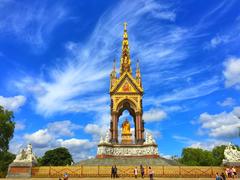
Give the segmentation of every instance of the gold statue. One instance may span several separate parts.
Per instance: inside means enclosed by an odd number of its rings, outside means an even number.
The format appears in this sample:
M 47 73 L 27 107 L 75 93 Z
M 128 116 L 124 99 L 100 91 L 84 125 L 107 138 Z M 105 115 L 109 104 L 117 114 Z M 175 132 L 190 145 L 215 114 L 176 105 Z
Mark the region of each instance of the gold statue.
M 125 134 L 129 134 L 130 132 L 130 124 L 128 120 L 127 119 L 123 122 L 122 127 L 122 133 Z

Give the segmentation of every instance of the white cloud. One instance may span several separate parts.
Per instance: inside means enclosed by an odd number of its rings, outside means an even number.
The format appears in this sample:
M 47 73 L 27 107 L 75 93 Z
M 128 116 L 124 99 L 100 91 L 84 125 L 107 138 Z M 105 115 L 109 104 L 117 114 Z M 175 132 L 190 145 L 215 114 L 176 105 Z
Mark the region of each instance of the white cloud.
M 229 42 L 229 37 L 227 36 L 217 36 L 213 38 L 212 38 L 210 42 L 210 46 L 214 48 L 220 45 L 220 44 L 224 44 Z
M 164 28 L 161 26 L 143 24 L 150 21 L 142 21 L 147 15 L 162 20 L 174 21 L 176 15 L 171 5 L 157 2 L 153 0 L 145 1 L 130 1 L 132 2 L 122 1 L 117 4 L 114 8 L 110 9 L 103 14 L 96 25 L 94 30 L 84 45 L 73 42 L 67 42 L 66 47 L 68 54 L 63 60 L 64 63 L 56 68 L 50 68 L 48 73 L 44 76 L 47 79 L 39 78 L 25 77 L 20 81 L 14 83 L 18 89 L 33 95 L 36 103 L 35 108 L 38 113 L 43 114 L 47 116 L 55 113 L 80 112 L 94 111 L 102 113 L 106 109 L 101 107 L 107 106 L 108 100 L 107 94 L 102 96 L 103 92 L 107 92 L 109 75 L 112 65 L 111 60 L 117 53 L 118 57 L 121 49 L 121 39 L 123 31 L 123 22 L 127 21 L 129 25 L 128 29 L 131 34 L 130 39 L 131 53 L 135 54 L 146 61 L 142 63 L 147 63 L 151 62 L 151 67 L 155 67 L 162 60 L 161 67 L 168 63 L 165 67 L 175 64 L 171 60 L 177 61 L 179 57 L 182 59 L 183 51 L 176 50 L 181 47 L 183 38 L 186 38 L 186 31 L 178 27 Z M 141 40 L 137 41 L 135 35 L 140 34 L 145 34 L 147 30 L 150 38 L 142 44 Z M 138 49 L 145 49 L 144 53 Z M 147 29 L 144 27 L 152 27 Z M 138 47 L 143 45 L 146 47 Z M 178 52 L 182 52 L 180 56 Z M 144 29 L 144 31 L 138 31 Z
M 26 134 L 25 133 L 24 138 L 29 142 L 35 147 L 39 148 L 48 146 L 54 139 L 53 135 L 51 135 L 48 131 L 48 129 L 41 129 L 37 131 L 32 134 Z
M 24 142 L 15 139 L 12 143 L 14 144 L 18 144 L 18 147 L 22 147 L 26 145 L 26 143 L 31 143 L 33 146 L 33 150 L 38 156 L 42 156 L 47 150 L 52 149 L 59 147 L 64 147 L 68 148 L 73 157 L 75 162 L 84 159 L 91 157 L 92 157 L 93 153 L 95 156 L 98 140 L 97 142 L 94 138 L 91 142 L 89 139 L 82 139 L 74 138 L 66 139 L 67 136 L 72 136 L 74 135 L 74 131 L 82 127 L 78 125 L 74 124 L 70 121 L 66 120 L 67 121 L 58 121 L 50 123 L 49 123 L 45 129 L 40 129 L 36 131 L 31 134 L 25 134 L 24 137 Z M 12 152 L 16 152 L 12 146 L 11 144 L 11 150 Z M 17 143 L 18 141 L 22 143 Z
M 16 111 L 22 106 L 25 104 L 26 100 L 26 98 L 24 96 L 20 95 L 12 97 L 6 97 L 0 96 L 0 105 L 4 107 L 4 108 L 9 110 Z
M 12 37 L 16 38 L 33 46 L 32 50 L 41 49 L 46 49 L 46 42 L 50 39 L 50 35 L 57 25 L 63 22 L 66 16 L 67 12 L 64 6 L 56 3 L 52 6 L 43 2 L 41 3 L 34 2 L 28 3 L 22 3 L 15 1 L 2 1 L 5 3 L 0 3 L 0 22 L 1 20 L 0 29 L 1 35 L 8 38 L 7 34 L 11 33 Z
M 219 105 L 224 107 L 227 106 L 233 106 L 237 103 L 236 102 L 233 98 L 229 97 L 227 98 L 223 101 L 221 102 L 217 102 Z
M 235 87 L 236 89 L 240 89 L 240 58 L 233 57 L 229 57 L 224 63 L 224 66 L 225 68 L 223 72 L 223 74 L 225 78 L 225 86 L 228 87 Z
M 143 117 L 144 121 L 147 122 L 153 122 L 160 121 L 166 118 L 167 116 L 166 112 L 161 109 L 153 108 L 148 111 L 144 112 Z
M 108 128 L 107 126 L 102 126 L 98 124 L 87 124 L 84 129 L 85 132 L 91 134 L 97 138 L 100 139 L 98 138 L 102 136 L 103 137 L 104 137 Z
M 219 138 L 217 137 L 230 138 L 239 137 L 240 117 L 240 107 L 235 107 L 230 113 L 224 112 L 217 114 L 212 115 L 207 113 L 206 112 L 201 114 L 199 118 L 199 121 L 201 125 L 201 131 L 207 133 L 210 137 Z
M 197 148 L 199 148 L 207 150 L 212 150 L 214 147 L 222 145 L 228 145 L 229 143 L 228 141 L 213 139 L 208 139 L 207 141 L 203 141 L 195 142 L 188 147 Z
M 180 101 L 197 98 L 208 95 L 220 89 L 219 88 L 218 83 L 219 85 L 219 80 L 217 77 L 213 77 L 213 78 L 195 85 L 187 86 L 189 87 L 184 87 L 180 89 L 176 89 L 171 92 L 161 96 L 155 97 L 151 97 L 147 98 L 144 100 L 146 104 L 153 105 L 151 104 L 159 105 L 162 103 L 178 101 Z
M 74 138 L 65 140 L 60 139 L 56 140 L 60 143 L 61 146 L 68 148 L 68 149 L 73 151 L 75 152 L 79 152 L 79 150 L 88 150 L 92 148 L 96 148 L 96 145 L 98 144 L 89 141 L 88 139 L 79 139 Z
M 15 130 L 24 130 L 26 126 L 24 122 L 22 121 L 16 121 L 15 128 Z
M 74 124 L 70 121 L 68 120 L 64 120 L 66 121 L 56 121 L 48 124 L 47 127 L 48 131 L 52 133 L 56 136 L 58 137 L 59 136 L 73 136 L 74 134 L 74 132 L 73 131 L 81 128 L 81 126 L 76 124 Z
M 216 139 L 211 139 L 207 138 L 209 139 L 199 140 L 194 140 L 191 138 L 189 138 L 187 137 L 174 135 L 173 138 L 174 139 L 183 144 L 187 146 L 187 147 L 198 148 L 204 149 L 207 150 L 211 150 L 215 147 L 221 145 L 225 145 L 229 144 L 229 141 Z

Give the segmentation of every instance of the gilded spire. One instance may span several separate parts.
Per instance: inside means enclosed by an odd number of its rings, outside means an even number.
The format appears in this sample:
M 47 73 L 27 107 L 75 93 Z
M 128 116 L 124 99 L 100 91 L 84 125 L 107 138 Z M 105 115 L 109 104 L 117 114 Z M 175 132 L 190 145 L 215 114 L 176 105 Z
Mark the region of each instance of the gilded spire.
M 116 78 L 116 60 L 114 58 L 113 63 L 113 69 L 111 75 L 112 78 Z
M 130 53 L 128 39 L 127 28 L 127 24 L 125 21 L 124 26 L 124 31 L 122 45 L 122 53 L 121 58 L 120 75 L 121 75 L 125 72 L 127 72 L 132 73 L 131 66 Z
M 114 58 L 113 65 L 113 69 L 110 75 L 110 90 L 111 88 L 115 83 L 117 78 L 116 73 L 116 61 Z
M 139 60 L 137 60 L 136 69 L 136 78 L 137 82 L 141 85 L 141 76 L 139 64 Z

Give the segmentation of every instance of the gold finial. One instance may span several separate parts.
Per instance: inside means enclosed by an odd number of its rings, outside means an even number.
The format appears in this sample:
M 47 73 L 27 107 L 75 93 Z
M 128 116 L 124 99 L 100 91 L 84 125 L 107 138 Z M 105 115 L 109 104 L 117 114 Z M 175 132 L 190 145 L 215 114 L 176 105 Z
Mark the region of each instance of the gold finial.
M 128 30 L 127 29 L 127 22 L 124 22 L 124 31 Z
M 137 67 L 136 67 L 138 71 L 139 67 L 139 59 L 137 59 Z
M 114 59 L 113 62 L 113 71 L 116 71 L 116 59 Z

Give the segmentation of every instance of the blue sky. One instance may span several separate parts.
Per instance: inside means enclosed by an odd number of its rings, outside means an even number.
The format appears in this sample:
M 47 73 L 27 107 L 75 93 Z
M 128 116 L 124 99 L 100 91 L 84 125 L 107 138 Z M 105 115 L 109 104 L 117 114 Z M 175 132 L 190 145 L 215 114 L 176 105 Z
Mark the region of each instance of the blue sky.
M 240 145 L 238 128 L 240 127 L 240 71 L 240 0 L 216 0 L 206 1 L 188 0 L 184 1 L 176 0 L 168 1 L 164 0 L 100 1 L 95 0 L 89 1 L 28 1 L 0 0 L 0 104 L 15 113 L 16 128 L 13 140 L 10 145 L 10 150 L 15 153 L 28 143 L 32 143 L 34 150 L 39 157 L 47 150 L 60 146 L 68 147 L 74 157 L 75 161 L 95 156 L 100 135 L 104 135 L 109 127 L 109 79 L 114 57 L 117 61 L 117 68 L 119 69 L 121 46 L 123 31 L 123 22 L 127 21 L 132 65 L 134 73 L 137 59 L 139 59 L 145 93 L 143 98 L 144 118 L 146 122 L 146 130 L 152 132 L 158 144 L 160 154 L 166 157 L 173 155 L 180 155 L 183 147 L 200 147 L 206 149 L 210 149 L 217 145 L 231 142 Z M 125 112 L 124 117 L 129 115 Z

